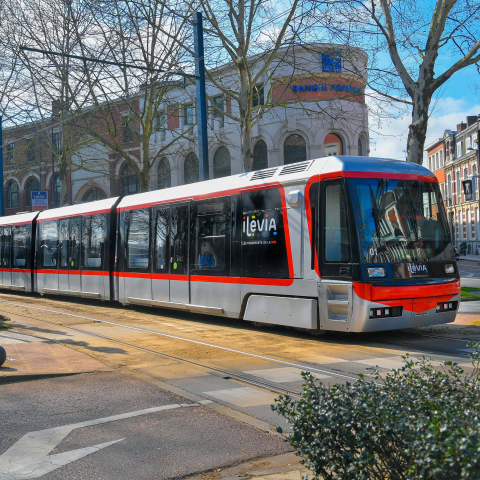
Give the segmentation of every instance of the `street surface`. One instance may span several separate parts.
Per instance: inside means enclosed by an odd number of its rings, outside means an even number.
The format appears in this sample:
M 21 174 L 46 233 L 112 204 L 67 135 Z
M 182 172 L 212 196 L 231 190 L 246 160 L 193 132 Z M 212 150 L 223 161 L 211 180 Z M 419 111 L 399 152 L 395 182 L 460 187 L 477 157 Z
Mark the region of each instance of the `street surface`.
M 413 358 L 428 355 L 439 367 L 444 360 L 453 360 L 470 372 L 468 340 L 480 340 L 480 302 L 464 302 L 454 324 L 392 332 L 352 335 L 331 333 L 316 337 L 307 333 L 281 327 L 255 327 L 249 323 L 236 320 L 138 307 L 120 307 L 94 301 L 0 293 L 0 312 L 10 318 L 15 331 L 0 331 L 0 342 L 7 351 L 8 362 L 0 371 L 0 419 L 3 434 L 0 438 L 0 480 L 24 478 L 83 479 L 147 478 L 174 479 L 257 478 L 262 475 L 282 473 L 281 480 L 301 480 L 302 468 L 276 430 L 276 425 L 287 426 L 269 407 L 281 393 L 297 394 L 302 388 L 301 371 L 309 370 L 326 384 L 356 380 L 358 373 L 369 374 L 367 368 L 378 365 L 384 374 L 403 365 L 402 355 L 408 352 Z M 8 375 L 37 373 L 38 367 L 28 351 L 49 359 L 50 371 L 70 375 L 10 383 Z M 480 283 L 479 262 L 459 261 L 459 268 L 465 279 Z
M 458 267 L 462 280 L 471 278 L 476 279 L 480 279 L 480 261 L 464 260 L 460 259 L 457 263 Z

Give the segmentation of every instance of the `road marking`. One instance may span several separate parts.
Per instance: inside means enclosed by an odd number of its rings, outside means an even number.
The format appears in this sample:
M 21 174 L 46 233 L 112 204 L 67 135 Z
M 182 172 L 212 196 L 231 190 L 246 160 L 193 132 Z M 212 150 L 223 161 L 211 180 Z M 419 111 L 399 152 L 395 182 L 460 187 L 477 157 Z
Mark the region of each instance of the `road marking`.
M 303 377 L 301 375 L 302 370 L 296 368 L 290 367 L 286 367 L 280 368 L 265 369 L 249 371 L 244 371 L 244 373 L 254 376 L 262 378 L 268 381 L 279 383 L 283 383 L 299 381 L 303 381 Z M 315 376 L 320 379 L 331 378 L 331 376 L 323 374 L 316 374 Z
M 216 391 L 202 392 L 205 394 L 240 407 L 248 407 L 273 404 L 275 399 L 278 395 L 266 392 L 250 387 L 244 387 L 240 388 L 236 388 Z
M 170 410 L 185 407 L 200 406 L 196 404 L 174 404 L 151 408 L 82 422 L 28 433 L 0 456 L 0 480 L 14 480 L 38 478 L 74 461 L 126 439 L 120 439 L 84 448 L 52 455 L 48 454 L 70 433 L 76 429 L 87 427 L 154 413 L 166 410 Z

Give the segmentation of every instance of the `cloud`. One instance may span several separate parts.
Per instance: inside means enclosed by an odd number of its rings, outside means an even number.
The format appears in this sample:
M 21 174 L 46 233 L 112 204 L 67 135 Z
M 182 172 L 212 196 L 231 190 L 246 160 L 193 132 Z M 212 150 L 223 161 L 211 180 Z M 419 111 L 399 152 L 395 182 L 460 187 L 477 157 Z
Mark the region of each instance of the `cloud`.
M 406 146 L 408 133 L 408 129 L 411 118 L 409 114 L 402 117 L 386 121 L 376 122 L 370 118 L 370 156 L 374 156 L 386 158 L 405 159 L 406 155 Z M 438 100 L 433 107 L 433 112 L 429 120 L 425 145 L 427 146 L 439 138 L 443 137 L 444 130 L 449 129 L 455 131 L 456 125 L 462 122 L 466 122 L 466 116 L 480 114 L 480 104 L 469 102 L 468 98 L 458 99 L 447 97 Z

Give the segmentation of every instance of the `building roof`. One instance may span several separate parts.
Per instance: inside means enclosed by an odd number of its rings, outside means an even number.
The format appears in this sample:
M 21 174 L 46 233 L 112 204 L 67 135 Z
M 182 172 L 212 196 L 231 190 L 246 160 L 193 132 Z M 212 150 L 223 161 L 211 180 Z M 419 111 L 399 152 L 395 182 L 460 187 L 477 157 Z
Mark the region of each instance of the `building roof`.
M 442 138 L 438 138 L 423 149 L 425 150 L 423 151 L 427 151 L 431 149 L 435 146 L 439 144 L 439 143 L 443 143 L 444 139 Z

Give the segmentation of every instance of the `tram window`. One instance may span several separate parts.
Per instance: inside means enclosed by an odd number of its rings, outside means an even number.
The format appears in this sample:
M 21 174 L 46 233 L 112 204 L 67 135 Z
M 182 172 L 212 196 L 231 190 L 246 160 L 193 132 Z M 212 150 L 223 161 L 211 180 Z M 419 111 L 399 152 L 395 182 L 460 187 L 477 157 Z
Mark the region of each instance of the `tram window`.
M 40 224 L 40 246 L 41 266 L 45 268 L 57 268 L 57 252 L 58 232 L 57 221 L 52 222 L 45 222 Z
M 106 218 L 104 213 L 96 215 L 83 217 L 82 234 L 82 268 L 93 269 L 101 269 L 103 264 L 102 260 L 104 253 L 105 231 L 105 226 Z
M 253 192 L 242 194 L 243 210 L 241 232 L 242 244 L 242 264 L 241 269 L 243 277 L 270 278 L 289 278 L 290 273 L 288 266 L 287 247 L 285 237 L 282 206 L 280 192 L 277 188 Z
M 127 243 L 127 262 L 128 268 L 141 269 L 147 269 L 149 265 L 149 242 L 150 218 L 149 209 L 133 210 L 130 213 L 128 224 Z
M 168 228 L 170 216 L 170 207 L 155 210 L 155 249 L 154 260 L 155 270 L 165 273 L 168 273 L 168 253 L 167 249 L 168 237 Z
M 324 235 L 324 257 L 326 262 L 348 262 L 350 259 L 350 244 L 344 190 L 341 184 L 326 185 L 325 194 L 325 199 L 324 216 L 325 220 Z
M 30 266 L 28 251 L 30 249 L 28 248 L 30 239 L 27 225 L 22 225 L 13 227 L 13 267 L 22 268 L 29 268 Z
M 60 267 L 64 267 L 64 268 L 68 266 L 68 250 L 69 228 L 69 220 L 67 219 L 65 220 L 60 220 L 59 225 L 59 247 L 60 259 L 59 263 Z
M 231 221 L 231 203 L 230 198 L 217 201 L 203 202 L 195 204 L 195 216 L 193 220 L 195 228 L 193 241 L 192 262 L 191 260 L 192 269 L 197 271 L 198 274 L 205 275 L 213 275 L 218 274 L 229 275 L 229 253 Z
M 80 262 L 81 236 L 81 217 L 80 217 L 70 219 L 70 234 L 69 257 L 69 270 L 78 270 Z

